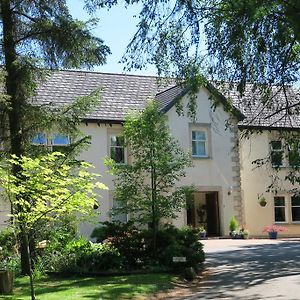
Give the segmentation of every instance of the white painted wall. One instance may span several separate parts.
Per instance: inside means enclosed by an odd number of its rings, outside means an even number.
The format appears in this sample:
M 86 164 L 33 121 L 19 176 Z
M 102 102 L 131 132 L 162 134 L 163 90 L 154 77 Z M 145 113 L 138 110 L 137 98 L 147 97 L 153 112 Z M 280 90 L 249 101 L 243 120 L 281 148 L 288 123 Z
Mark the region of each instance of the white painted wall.
M 265 132 L 252 134 L 249 139 L 242 139 L 240 143 L 242 191 L 244 201 L 246 225 L 252 235 L 256 236 L 267 235 L 262 232 L 263 227 L 274 224 L 275 220 L 274 215 L 274 198 L 275 194 L 271 192 L 266 192 L 267 188 L 271 183 L 271 178 L 275 173 L 270 163 L 259 168 L 257 168 L 251 163 L 256 159 L 264 158 L 269 155 L 270 147 L 270 141 L 275 139 L 276 132 L 263 131 Z M 280 233 L 280 235 L 295 236 L 300 234 L 300 224 L 294 223 L 291 222 L 290 194 L 288 192 L 293 186 L 287 181 L 283 179 L 287 173 L 287 168 L 283 167 L 277 175 L 281 178 L 279 186 L 278 196 L 286 196 L 286 209 L 287 221 L 285 224 L 281 224 L 289 229 L 284 233 Z M 265 197 L 268 202 L 265 207 L 261 207 L 258 202 L 258 196 L 262 195 Z

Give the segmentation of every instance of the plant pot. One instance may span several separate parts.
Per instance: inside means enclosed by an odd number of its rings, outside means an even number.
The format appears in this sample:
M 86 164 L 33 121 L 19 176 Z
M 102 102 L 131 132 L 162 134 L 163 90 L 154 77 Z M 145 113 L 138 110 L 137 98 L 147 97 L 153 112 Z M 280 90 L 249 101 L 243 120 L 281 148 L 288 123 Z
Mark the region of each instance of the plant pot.
M 200 238 L 202 239 L 206 238 L 206 232 L 200 232 Z
M 277 234 L 279 233 L 275 232 L 270 232 L 268 233 L 269 235 L 269 239 L 277 239 Z
M 13 290 L 13 273 L 12 271 L 4 270 L 0 270 L 0 295 L 8 294 L 12 294 Z

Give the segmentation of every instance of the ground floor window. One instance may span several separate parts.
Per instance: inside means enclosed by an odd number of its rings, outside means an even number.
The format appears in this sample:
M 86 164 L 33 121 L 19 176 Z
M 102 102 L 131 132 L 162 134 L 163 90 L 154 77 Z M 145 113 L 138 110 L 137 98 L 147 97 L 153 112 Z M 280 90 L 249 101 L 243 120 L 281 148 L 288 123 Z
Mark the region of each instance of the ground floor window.
M 300 221 L 300 196 L 298 195 L 287 195 L 285 196 L 275 196 L 274 199 L 274 219 L 276 223 L 299 223 Z
M 275 198 L 274 196 L 274 200 L 275 218 L 275 222 L 286 222 L 286 216 L 285 197 L 283 196 L 276 196 Z
M 120 213 L 116 214 L 113 214 L 112 217 L 112 221 L 118 221 L 124 223 L 126 223 L 128 220 L 128 215 L 125 213 Z M 120 207 L 120 202 L 118 200 L 114 199 L 113 200 L 112 207 L 113 209 L 116 208 Z

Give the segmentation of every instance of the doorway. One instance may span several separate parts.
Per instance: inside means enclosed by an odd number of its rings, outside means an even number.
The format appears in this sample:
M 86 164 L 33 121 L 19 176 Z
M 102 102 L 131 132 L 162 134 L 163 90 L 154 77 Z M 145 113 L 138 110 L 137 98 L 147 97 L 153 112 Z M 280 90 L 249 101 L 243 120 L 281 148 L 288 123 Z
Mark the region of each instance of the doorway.
M 195 192 L 193 201 L 190 204 L 187 209 L 187 225 L 194 227 L 204 227 L 207 232 L 207 236 L 219 236 L 220 234 L 219 209 L 218 192 Z

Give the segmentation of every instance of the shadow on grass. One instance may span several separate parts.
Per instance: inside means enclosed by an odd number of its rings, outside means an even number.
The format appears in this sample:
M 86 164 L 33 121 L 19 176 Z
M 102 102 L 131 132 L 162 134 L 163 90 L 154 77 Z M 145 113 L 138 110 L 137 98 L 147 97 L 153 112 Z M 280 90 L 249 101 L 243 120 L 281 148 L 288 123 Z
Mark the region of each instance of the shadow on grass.
M 151 294 L 170 287 L 173 276 L 168 274 L 146 274 L 144 275 L 135 275 L 125 276 L 82 278 L 78 277 L 66 278 L 57 278 L 47 277 L 37 281 L 36 284 L 36 293 L 37 299 L 50 299 L 48 300 L 65 299 L 132 299 L 134 296 Z M 27 278 L 19 278 L 16 280 L 14 296 L 0 296 L 0 299 L 11 300 L 28 299 L 30 293 Z

